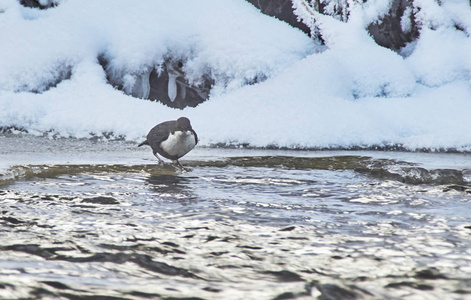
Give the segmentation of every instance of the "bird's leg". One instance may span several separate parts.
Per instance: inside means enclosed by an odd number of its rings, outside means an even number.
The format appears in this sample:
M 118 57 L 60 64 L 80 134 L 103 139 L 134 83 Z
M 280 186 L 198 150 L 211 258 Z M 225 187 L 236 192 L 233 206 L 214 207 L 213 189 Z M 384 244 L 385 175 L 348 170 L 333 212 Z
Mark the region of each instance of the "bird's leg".
M 173 162 L 178 168 L 179 166 L 179 168 L 184 170 L 183 164 L 182 166 L 181 164 L 178 160 L 174 160 Z
M 178 160 L 174 160 L 173 162 L 175 165 L 177 167 L 183 171 L 187 172 L 192 170 L 190 169 L 192 168 L 185 168 Z
M 161 164 L 165 164 L 165 162 L 158 156 L 157 152 L 153 154 L 155 155 L 154 156 L 158 159 L 160 165 Z

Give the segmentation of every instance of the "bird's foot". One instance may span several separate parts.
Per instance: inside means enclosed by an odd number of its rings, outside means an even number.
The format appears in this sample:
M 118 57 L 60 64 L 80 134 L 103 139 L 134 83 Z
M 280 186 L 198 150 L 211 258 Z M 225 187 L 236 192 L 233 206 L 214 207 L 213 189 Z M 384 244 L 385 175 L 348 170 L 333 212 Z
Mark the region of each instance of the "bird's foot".
M 181 171 L 188 172 L 192 170 L 189 168 L 184 167 L 178 160 L 174 160 L 173 162 L 174 166 L 181 170 Z

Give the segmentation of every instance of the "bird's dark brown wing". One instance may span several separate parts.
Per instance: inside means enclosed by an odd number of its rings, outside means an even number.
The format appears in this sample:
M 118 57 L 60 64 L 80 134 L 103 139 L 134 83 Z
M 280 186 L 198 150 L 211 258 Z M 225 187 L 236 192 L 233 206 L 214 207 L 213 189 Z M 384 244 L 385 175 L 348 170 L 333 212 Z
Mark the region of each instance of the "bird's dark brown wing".
M 155 150 L 155 149 L 160 147 L 160 143 L 164 141 L 168 138 L 170 131 L 175 127 L 176 121 L 167 121 L 157 125 L 150 130 L 147 136 L 147 140 L 151 147 Z

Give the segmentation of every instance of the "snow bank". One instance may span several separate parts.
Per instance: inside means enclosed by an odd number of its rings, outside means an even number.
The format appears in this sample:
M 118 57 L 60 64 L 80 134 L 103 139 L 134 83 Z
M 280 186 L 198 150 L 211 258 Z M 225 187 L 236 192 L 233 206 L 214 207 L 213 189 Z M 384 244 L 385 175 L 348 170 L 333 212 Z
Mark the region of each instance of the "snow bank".
M 412 149 L 418 148 L 471 150 L 471 63 L 471 8 L 465 1 L 447 0 L 440 6 L 431 1 L 421 0 L 420 17 L 424 24 L 419 39 L 404 49 L 401 55 L 377 45 L 364 29 L 367 24 L 387 11 L 387 1 L 378 1 L 376 6 L 357 6 L 348 22 L 342 22 L 328 16 L 320 16 L 317 21 L 327 46 L 320 46 L 299 31 L 280 21 L 263 15 L 243 0 L 146 1 L 113 0 L 91 1 L 65 0 L 56 7 L 42 11 L 21 7 L 16 0 L 0 0 L 0 126 L 22 128 L 33 134 L 46 134 L 77 138 L 120 136 L 139 142 L 156 123 L 184 115 L 190 117 L 203 145 L 248 143 L 253 146 L 308 147 L 402 146 Z M 198 81 L 202 74 L 210 74 L 215 83 L 209 100 L 195 108 L 180 111 L 152 102 L 131 97 L 109 85 L 103 67 L 97 62 L 100 55 L 109 61 L 110 71 L 132 81 L 132 76 L 157 66 L 170 56 L 185 59 L 185 73 L 189 80 Z M 247 86 L 255 78 L 267 78 L 262 82 Z

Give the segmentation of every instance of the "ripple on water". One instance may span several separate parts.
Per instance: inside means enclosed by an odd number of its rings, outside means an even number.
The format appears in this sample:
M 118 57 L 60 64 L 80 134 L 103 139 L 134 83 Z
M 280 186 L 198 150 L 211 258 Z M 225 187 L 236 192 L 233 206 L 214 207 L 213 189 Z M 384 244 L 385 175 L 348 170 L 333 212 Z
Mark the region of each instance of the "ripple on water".
M 391 161 L 377 161 L 368 173 L 360 166 L 372 163 L 370 158 L 326 158 L 317 161 L 278 157 L 197 163 L 189 173 L 146 166 L 53 166 L 32 168 L 0 193 L 0 298 L 71 298 L 105 296 L 132 299 L 161 298 L 242 299 L 285 299 L 317 297 L 325 298 L 375 299 L 390 298 L 458 299 L 470 295 L 471 231 L 469 188 L 464 183 L 442 184 L 440 180 L 433 183 L 408 183 L 393 176 L 375 173 L 382 166 L 397 173 Z

